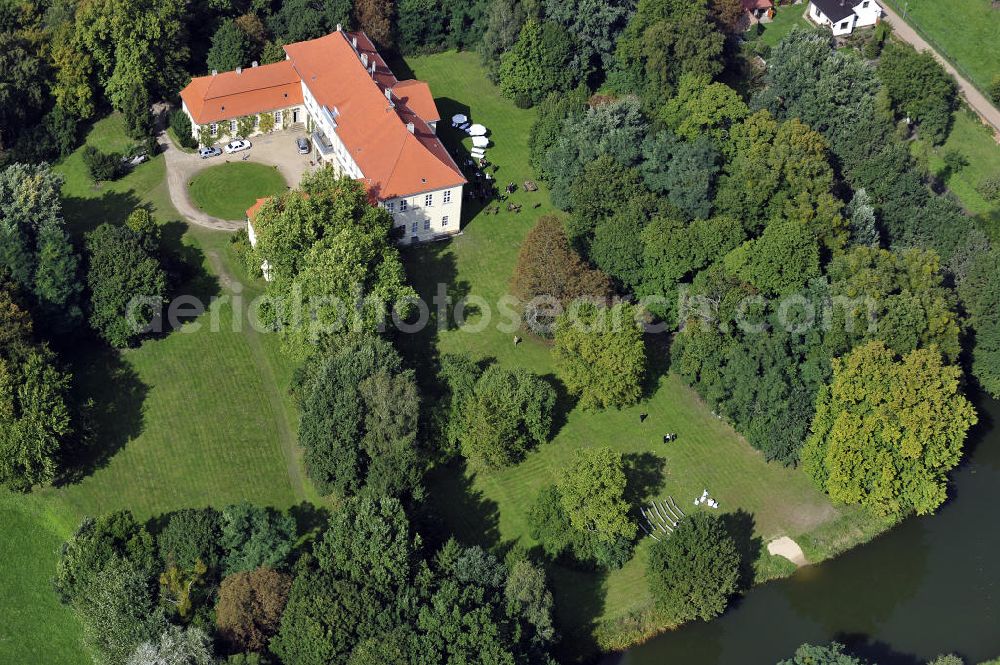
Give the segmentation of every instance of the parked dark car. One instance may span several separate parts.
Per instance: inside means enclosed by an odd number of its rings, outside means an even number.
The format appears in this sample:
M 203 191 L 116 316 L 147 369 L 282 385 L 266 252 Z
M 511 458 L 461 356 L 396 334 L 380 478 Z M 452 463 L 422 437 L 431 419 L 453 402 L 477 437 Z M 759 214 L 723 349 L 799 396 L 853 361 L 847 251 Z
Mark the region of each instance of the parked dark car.
M 310 148 L 309 142 L 306 138 L 298 137 L 296 141 L 298 152 L 300 154 L 309 154 Z

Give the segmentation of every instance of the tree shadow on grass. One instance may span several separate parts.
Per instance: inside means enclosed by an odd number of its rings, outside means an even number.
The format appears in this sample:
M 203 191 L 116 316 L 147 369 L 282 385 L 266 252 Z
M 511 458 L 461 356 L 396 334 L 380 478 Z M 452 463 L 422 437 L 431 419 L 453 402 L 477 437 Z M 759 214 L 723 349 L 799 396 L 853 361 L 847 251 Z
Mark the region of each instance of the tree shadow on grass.
M 637 506 L 645 503 L 658 494 L 663 488 L 665 481 L 664 460 L 650 452 L 630 453 L 623 456 L 626 479 L 626 487 L 624 499 L 630 506 Z
M 734 541 L 738 552 L 740 556 L 739 585 L 740 590 L 748 590 L 753 586 L 755 577 L 755 565 L 761 554 L 763 543 L 762 538 L 755 533 L 755 519 L 752 514 L 741 509 L 734 512 L 722 514 L 721 519 L 727 532 Z
M 176 296 L 183 295 L 196 297 L 207 309 L 212 298 L 221 295 L 219 277 L 210 273 L 205 266 L 205 253 L 197 246 L 184 242 L 183 237 L 189 228 L 184 222 L 172 221 L 160 226 L 161 239 L 160 246 L 161 260 L 170 277 L 171 284 L 175 285 L 171 295 Z
M 555 402 L 552 413 L 552 420 L 549 438 L 550 441 L 555 438 L 566 424 L 570 413 L 577 407 L 578 402 L 578 398 L 568 392 L 564 384 L 555 375 L 550 373 L 541 376 L 542 379 L 552 386 L 556 394 Z
M 139 199 L 130 191 L 126 192 L 104 191 L 101 195 L 93 198 L 66 197 L 62 199 L 63 216 L 67 222 L 67 228 L 75 237 L 80 238 L 86 233 L 93 230 L 102 223 L 109 222 L 115 224 L 123 222 L 130 212 L 140 205 Z
M 549 583 L 553 591 L 555 624 L 560 638 L 554 649 L 557 661 L 564 664 L 591 662 L 600 651 L 594 635 L 598 620 L 604 612 L 605 589 L 608 576 L 606 571 L 582 571 L 551 563 L 547 568 Z
M 447 464 L 436 467 L 426 477 L 427 498 L 418 509 L 417 516 L 420 526 L 419 530 L 432 551 L 453 536 L 465 545 L 479 545 L 486 549 L 494 549 L 500 545 L 499 524 L 499 506 L 474 486 L 475 474 L 467 472 L 465 460 L 459 458 Z
M 665 331 L 660 333 L 647 333 L 643 336 L 646 361 L 646 370 L 642 385 L 642 396 L 647 399 L 653 396 L 659 388 L 661 380 L 668 374 L 670 367 L 670 347 L 673 336 Z
M 127 443 L 142 434 L 144 423 L 143 405 L 149 388 L 141 380 L 131 365 L 124 360 L 118 351 L 89 340 L 75 348 L 71 358 L 74 380 L 73 391 L 80 413 L 75 444 L 62 461 L 63 471 L 54 483 L 59 486 L 75 483 L 106 465 L 112 456 Z
M 467 297 L 471 287 L 467 281 L 459 280 L 456 260 L 447 241 L 404 248 L 401 254 L 408 282 L 416 291 L 421 301 L 426 307 L 427 319 L 423 325 L 401 327 L 394 325 L 392 330 L 397 347 L 412 368 L 416 369 L 419 383 L 431 395 L 442 394 L 436 378 L 438 361 L 437 342 L 441 331 L 453 329 L 457 326 L 452 315 L 455 303 Z M 442 290 L 450 304 L 446 307 L 438 307 L 434 300 Z

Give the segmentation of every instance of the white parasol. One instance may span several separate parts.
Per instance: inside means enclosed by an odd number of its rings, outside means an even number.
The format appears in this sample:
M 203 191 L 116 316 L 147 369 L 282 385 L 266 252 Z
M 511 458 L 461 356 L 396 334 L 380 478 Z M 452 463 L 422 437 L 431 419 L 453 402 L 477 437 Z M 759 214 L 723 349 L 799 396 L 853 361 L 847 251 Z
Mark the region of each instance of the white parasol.
M 480 124 L 473 124 L 467 130 L 470 136 L 485 136 L 487 132 L 487 128 Z

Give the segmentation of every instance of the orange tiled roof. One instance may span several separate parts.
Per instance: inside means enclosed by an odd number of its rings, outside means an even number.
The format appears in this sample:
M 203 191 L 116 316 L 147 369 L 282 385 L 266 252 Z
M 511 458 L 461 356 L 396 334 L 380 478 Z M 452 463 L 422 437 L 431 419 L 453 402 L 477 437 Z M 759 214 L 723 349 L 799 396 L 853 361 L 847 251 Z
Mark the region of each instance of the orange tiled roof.
M 390 89 L 398 97 L 400 101 L 427 122 L 436 122 L 440 120 L 440 115 L 432 96 L 429 85 L 425 82 L 416 80 L 407 80 L 399 82 Z
M 364 175 L 364 183 L 371 197 L 382 200 L 465 184 L 460 170 L 429 124 L 440 119 L 429 87 L 422 81 L 398 81 L 365 34 L 338 31 L 317 39 L 290 44 L 283 48 L 290 59 L 273 64 L 193 79 L 180 94 L 196 123 L 204 124 L 303 104 L 302 82 L 306 85 L 321 105 L 339 110 L 336 133 Z M 362 54 L 376 70 L 370 74 L 362 60 Z M 392 92 L 392 105 L 385 95 L 386 88 Z
M 338 111 L 336 132 L 365 177 L 365 186 L 374 197 L 381 200 L 464 184 L 465 180 L 460 170 L 424 118 L 395 95 L 392 106 L 383 91 L 399 83 L 364 33 L 335 32 L 317 39 L 285 45 L 284 49 L 298 74 L 320 104 Z M 362 53 L 375 68 L 375 75 L 370 74 L 361 60 Z M 407 123 L 413 123 L 413 132 L 408 130 Z M 357 39 L 357 52 L 351 43 Z
M 252 206 L 246 210 L 246 215 L 249 220 L 252 221 L 264 203 L 268 201 L 270 197 L 265 197 L 261 198 L 258 198 Z
M 288 60 L 277 63 L 244 69 L 240 73 L 230 72 L 194 78 L 181 92 L 181 97 L 197 124 L 205 124 L 252 114 L 282 109 L 303 104 L 301 80 Z

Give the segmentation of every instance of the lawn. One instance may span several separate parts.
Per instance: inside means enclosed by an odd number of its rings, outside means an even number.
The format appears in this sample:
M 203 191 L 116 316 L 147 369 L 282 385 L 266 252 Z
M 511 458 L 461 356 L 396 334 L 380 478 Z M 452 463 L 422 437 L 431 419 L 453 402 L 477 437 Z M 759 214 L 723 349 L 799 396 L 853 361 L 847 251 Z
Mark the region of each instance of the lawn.
M 987 177 L 1000 177 L 1000 148 L 990 131 L 972 111 L 964 107 L 955 113 L 953 127 L 944 145 L 936 148 L 921 140 L 913 141 L 912 151 L 919 159 L 924 160 L 932 172 L 939 177 L 944 176 L 949 190 L 957 196 L 966 210 L 980 217 L 991 238 L 996 242 L 1000 242 L 1000 203 L 987 201 L 977 192 L 977 186 Z M 948 173 L 943 156 L 949 150 L 957 151 L 965 157 L 968 164 L 956 173 Z
M 796 26 L 805 29 L 810 30 L 816 27 L 805 18 L 805 5 L 789 5 L 776 8 L 776 13 L 773 21 L 766 23 L 760 23 L 756 26 L 751 26 L 747 33 L 748 38 L 754 41 L 758 41 L 773 48 Z
M 78 630 L 72 615 L 55 602 L 50 583 L 58 546 L 83 516 L 128 507 L 141 519 L 186 506 L 222 505 L 244 499 L 280 507 L 319 498 L 301 470 L 296 442 L 297 413 L 287 393 L 292 367 L 281 357 L 276 337 L 253 332 L 245 321 L 246 303 L 261 292 L 258 284 L 248 279 L 229 248 L 229 234 L 187 227 L 169 202 L 162 156 L 156 156 L 121 180 L 95 188 L 88 180 L 77 152 L 56 167 L 66 178 L 64 210 L 72 230 L 78 235 L 104 221 L 120 222 L 135 205 L 149 206 L 162 227 L 165 248 L 182 267 L 180 293 L 196 295 L 207 304 L 213 296 L 229 296 L 182 329 L 144 342 L 140 347 L 118 353 L 86 342 L 61 351 L 73 370 L 79 395 L 94 398 L 90 415 L 95 431 L 96 448 L 79 454 L 80 478 L 25 496 L 0 496 L 0 556 L 19 567 L 6 569 L 0 584 L 1 597 L 31 601 L 30 611 L 17 602 L 4 602 L 0 609 L 0 663 L 84 663 L 79 651 Z M 96 123 L 87 142 L 109 148 L 121 134 L 121 119 L 115 115 Z M 238 289 L 242 298 L 236 309 L 231 298 Z M 5 630 L 17 631 L 17 640 L 6 640 Z
M 287 183 L 275 167 L 251 162 L 231 162 L 210 167 L 196 174 L 189 186 L 191 198 L 195 205 L 207 214 L 226 220 L 241 220 L 246 218 L 246 210 L 260 198 L 275 195 L 286 191 Z
M 437 470 L 429 488 L 433 507 L 462 539 L 487 544 L 515 541 L 532 546 L 526 513 L 542 487 L 553 482 L 574 451 L 582 447 L 608 445 L 620 451 L 643 472 L 632 475 L 641 486 L 635 500 L 671 496 L 684 508 L 707 487 L 725 510 L 752 512 L 756 533 L 766 541 L 781 534 L 797 537 L 825 526 L 833 530 L 809 554 L 821 558 L 845 537 L 854 538 L 859 516 L 856 511 L 834 508 L 800 471 L 768 463 L 726 424 L 714 417 L 696 395 L 675 376 L 660 375 L 644 403 L 621 411 L 588 412 L 576 408 L 560 415 L 558 435 L 517 467 L 473 478 L 454 468 Z M 541 214 L 553 212 L 544 189 L 536 193 L 516 192 L 512 200 L 525 204 L 522 213 L 479 214 L 470 208 L 462 235 L 449 243 L 405 250 L 410 281 L 428 299 L 442 283 L 452 296 L 472 294 L 494 304 L 506 292 L 521 240 Z M 502 98 L 484 76 L 474 53 L 449 53 L 408 59 L 416 78 L 429 81 L 444 118 L 461 111 L 489 128 L 495 145 L 487 155 L 499 167 L 498 181 L 519 183 L 533 176 L 527 160 L 527 137 L 535 115 Z M 648 610 L 650 603 L 643 567 L 647 546 L 641 545 L 634 560 L 623 569 L 604 576 L 583 574 L 554 566 L 551 572 L 556 591 L 557 611 L 571 658 L 593 646 L 592 631 L 614 634 L 634 616 Z M 420 335 L 402 335 L 401 346 L 426 380 L 430 362 L 438 353 L 465 352 L 477 358 L 493 358 L 504 365 L 525 367 L 550 379 L 554 371 L 547 343 L 531 337 L 515 347 L 509 334 L 499 333 L 492 324 L 480 332 L 472 332 L 487 314 L 484 307 L 467 318 L 465 327 L 442 321 Z M 662 435 L 669 430 L 680 433 L 679 442 L 664 447 Z M 455 146 L 458 136 L 449 129 L 442 131 L 446 143 Z M 650 414 L 640 423 L 639 413 Z
M 1000 75 L 1000 9 L 992 8 L 990 0 L 888 0 L 888 4 L 902 16 L 905 7 L 907 21 L 928 37 L 946 58 L 957 64 L 957 68 L 981 90 L 986 90 L 994 76 Z
M 3 573 L 0 577 L 0 598 L 4 599 L 0 612 L 0 663 L 44 663 L 48 665 L 79 665 L 89 660 L 80 643 L 80 629 L 71 611 L 59 603 L 50 583 L 61 544 L 73 529 L 68 521 L 53 514 L 43 502 L 0 490 L 0 561 L 4 562 Z

